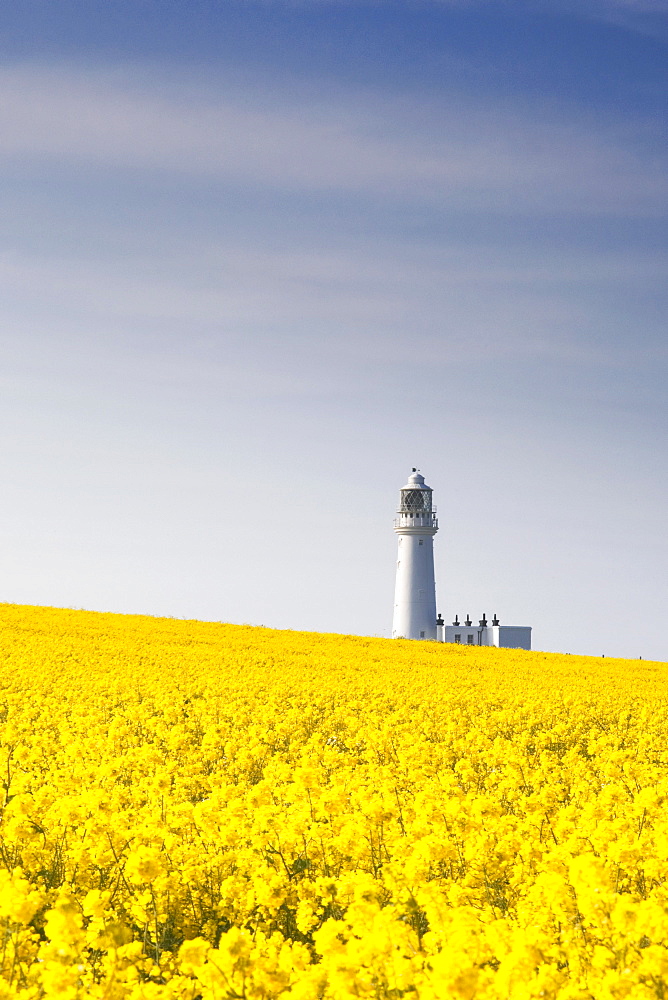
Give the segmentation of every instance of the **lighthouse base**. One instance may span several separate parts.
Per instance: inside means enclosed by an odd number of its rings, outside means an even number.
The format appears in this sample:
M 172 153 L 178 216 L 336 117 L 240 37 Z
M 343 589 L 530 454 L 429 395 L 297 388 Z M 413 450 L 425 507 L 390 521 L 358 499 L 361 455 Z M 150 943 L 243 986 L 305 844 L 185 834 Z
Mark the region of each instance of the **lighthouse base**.
M 399 536 L 397 569 L 392 637 L 435 641 L 437 637 L 433 544 L 434 529 L 422 525 L 419 529 L 396 529 Z

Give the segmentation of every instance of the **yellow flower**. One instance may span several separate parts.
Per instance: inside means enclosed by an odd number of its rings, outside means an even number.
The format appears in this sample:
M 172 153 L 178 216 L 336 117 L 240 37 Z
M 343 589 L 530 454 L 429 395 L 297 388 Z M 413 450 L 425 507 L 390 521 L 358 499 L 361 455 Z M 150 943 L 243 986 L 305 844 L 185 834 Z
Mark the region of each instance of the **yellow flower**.
M 5 917 L 11 922 L 17 922 L 23 924 L 28 924 L 43 903 L 43 893 L 33 887 L 23 874 L 20 868 L 16 868 L 11 874 L 6 871 L 0 870 L 0 918 Z
M 104 916 L 107 907 L 112 894 L 108 891 L 103 891 L 92 889 L 87 893 L 83 899 L 82 904 L 83 913 L 88 916 L 91 916 L 98 919 Z
M 0 632 L 5 652 L 0 710 L 0 995 L 80 1000 L 224 1000 L 235 995 L 255 1000 L 406 996 L 487 1000 L 605 1000 L 652 997 L 668 975 L 668 666 L 657 664 L 290 632 L 202 623 L 2 605 Z
M 207 954 L 211 947 L 208 941 L 204 938 L 198 937 L 184 942 L 179 949 L 178 957 L 181 972 L 188 975 L 198 972 L 205 963 Z
M 126 878 L 134 885 L 140 885 L 153 882 L 164 871 L 162 854 L 157 849 L 141 845 L 130 853 L 125 863 L 124 870 Z

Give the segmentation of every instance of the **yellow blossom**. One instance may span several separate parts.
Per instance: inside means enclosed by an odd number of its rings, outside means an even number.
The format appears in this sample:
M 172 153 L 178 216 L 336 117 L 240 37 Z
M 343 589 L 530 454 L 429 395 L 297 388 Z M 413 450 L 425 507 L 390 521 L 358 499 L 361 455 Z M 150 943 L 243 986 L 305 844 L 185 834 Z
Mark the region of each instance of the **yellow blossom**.
M 0 998 L 80 1000 L 274 1000 L 347 1000 L 351 997 L 487 1000 L 643 1000 L 662 995 L 668 972 L 668 668 L 663 664 L 293 632 L 228 625 L 1 605 L 0 625 L 3 659 L 0 702 Z

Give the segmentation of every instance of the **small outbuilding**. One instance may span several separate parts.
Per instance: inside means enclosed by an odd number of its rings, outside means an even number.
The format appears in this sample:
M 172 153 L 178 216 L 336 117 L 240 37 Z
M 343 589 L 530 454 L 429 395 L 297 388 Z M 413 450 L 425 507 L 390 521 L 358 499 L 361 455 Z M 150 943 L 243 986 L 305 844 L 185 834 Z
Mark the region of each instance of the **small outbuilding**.
M 496 615 L 489 624 L 484 613 L 476 626 L 468 615 L 464 621 L 460 622 L 457 614 L 452 625 L 446 625 L 440 613 L 437 619 L 437 641 L 460 644 L 526 649 L 531 650 L 531 627 L 524 626 L 501 625 Z

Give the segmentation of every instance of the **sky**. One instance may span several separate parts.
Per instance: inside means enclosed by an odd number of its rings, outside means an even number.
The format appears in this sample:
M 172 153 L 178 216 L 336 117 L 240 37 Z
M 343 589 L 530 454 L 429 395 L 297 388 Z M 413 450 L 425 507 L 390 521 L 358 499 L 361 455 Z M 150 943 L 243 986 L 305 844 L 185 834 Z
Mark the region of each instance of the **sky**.
M 441 526 L 435 544 L 438 609 L 444 616 L 498 614 L 502 624 L 532 625 L 534 649 L 668 660 L 666 225 L 668 178 L 665 134 L 668 63 L 668 0 L 182 0 L 16 0 L 0 7 L 0 601 L 380 636 L 390 636 L 397 541 L 392 526 L 400 488 L 415 465 L 433 489 Z

